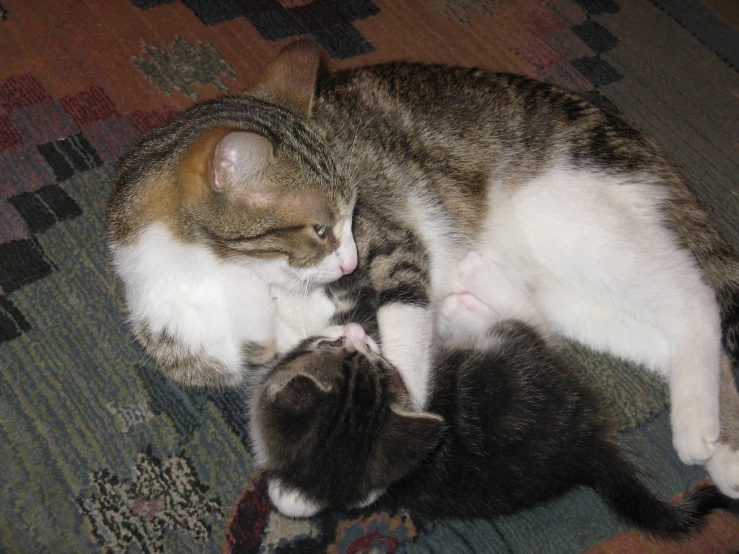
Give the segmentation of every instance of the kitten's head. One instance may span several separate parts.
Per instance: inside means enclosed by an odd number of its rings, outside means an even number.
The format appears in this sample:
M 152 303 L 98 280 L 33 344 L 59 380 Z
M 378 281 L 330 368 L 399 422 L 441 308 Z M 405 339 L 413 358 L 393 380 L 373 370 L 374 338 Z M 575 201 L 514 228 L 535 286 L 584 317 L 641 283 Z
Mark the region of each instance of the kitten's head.
M 409 395 L 397 370 L 381 357 L 375 344 L 356 323 L 329 329 L 321 336 L 305 340 L 281 361 L 260 384 L 251 403 L 251 433 L 258 464 L 265 471 L 271 500 L 283 514 L 295 517 L 308 517 L 323 509 L 362 507 L 377 499 L 390 484 L 411 472 L 437 445 L 443 428 L 443 420 L 434 414 L 411 412 Z
M 249 266 L 270 284 L 291 288 L 325 284 L 353 271 L 357 263 L 357 254 L 352 232 L 352 213 L 356 197 L 354 188 L 337 169 L 331 149 L 311 121 L 311 108 L 319 60 L 316 46 L 300 41 L 285 49 L 267 69 L 249 95 L 249 131 L 231 115 L 201 134 L 184 154 L 177 171 L 183 198 L 182 220 L 191 222 L 192 232 L 201 240 L 209 241 L 218 255 Z M 225 113 L 229 110 L 228 97 L 213 105 Z M 236 97 L 231 104 L 245 101 Z

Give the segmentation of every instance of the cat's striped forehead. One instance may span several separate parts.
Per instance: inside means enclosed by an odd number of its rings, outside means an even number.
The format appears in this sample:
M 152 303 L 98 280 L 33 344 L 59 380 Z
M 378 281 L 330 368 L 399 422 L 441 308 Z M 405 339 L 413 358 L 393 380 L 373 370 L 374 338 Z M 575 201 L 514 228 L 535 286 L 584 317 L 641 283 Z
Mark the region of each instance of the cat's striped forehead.
M 356 193 L 352 185 L 337 171 L 332 152 L 310 121 L 289 108 L 245 93 L 201 102 L 182 112 L 172 121 L 143 136 L 121 165 L 116 194 L 111 207 L 111 232 L 116 240 L 131 240 L 137 231 L 153 221 L 162 221 L 179 212 L 182 207 L 210 201 L 216 196 L 208 184 L 207 174 L 217 144 L 227 133 L 235 131 L 254 133 L 267 138 L 273 144 L 275 163 L 272 185 L 280 188 L 279 193 L 284 197 L 309 194 L 313 196 L 297 206 L 314 207 L 322 202 L 338 217 L 347 215 L 353 205 Z M 293 215 L 299 219 L 302 212 L 298 208 Z
M 337 171 L 331 151 L 310 120 L 300 116 L 288 108 L 262 100 L 246 94 L 242 94 L 196 105 L 187 113 L 182 130 L 178 135 L 182 135 L 183 143 L 197 144 L 205 130 L 219 129 L 252 132 L 266 137 L 273 145 L 277 154 L 290 159 L 315 180 L 316 184 L 328 194 L 346 196 L 349 192 L 341 182 L 337 181 Z

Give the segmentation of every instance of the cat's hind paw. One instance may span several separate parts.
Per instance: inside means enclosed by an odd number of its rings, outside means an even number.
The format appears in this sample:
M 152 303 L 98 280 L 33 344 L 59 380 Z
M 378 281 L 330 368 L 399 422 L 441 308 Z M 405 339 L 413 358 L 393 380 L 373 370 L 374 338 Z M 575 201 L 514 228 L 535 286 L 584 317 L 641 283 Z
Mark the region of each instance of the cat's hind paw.
M 677 406 L 673 403 L 671 416 L 673 436 L 673 444 L 682 462 L 686 464 L 703 464 L 713 456 L 717 449 L 720 430 L 719 416 L 713 417 L 704 410 L 693 409 Z
M 515 306 L 526 301 L 527 293 L 522 283 L 514 283 L 508 276 L 499 262 L 487 256 L 483 257 L 478 252 L 471 252 L 460 263 L 458 273 L 458 291 L 471 293 L 496 312 L 506 313 L 511 306 Z
M 495 314 L 491 308 L 470 293 L 464 292 L 452 294 L 446 297 L 443 302 L 440 311 L 440 317 L 443 318 L 445 325 L 452 327 L 458 332 L 462 332 L 466 335 L 481 335 L 487 332 L 491 323 L 495 318 Z
M 279 480 L 273 479 L 269 481 L 268 490 L 268 495 L 273 504 L 281 514 L 293 518 L 310 518 L 322 509 L 317 505 L 309 500 L 298 491 L 294 489 L 286 489 Z
M 734 450 L 728 443 L 721 443 L 717 447 L 715 452 L 711 458 L 706 462 L 705 466 L 712 480 L 722 493 L 734 499 L 739 499 L 739 450 Z

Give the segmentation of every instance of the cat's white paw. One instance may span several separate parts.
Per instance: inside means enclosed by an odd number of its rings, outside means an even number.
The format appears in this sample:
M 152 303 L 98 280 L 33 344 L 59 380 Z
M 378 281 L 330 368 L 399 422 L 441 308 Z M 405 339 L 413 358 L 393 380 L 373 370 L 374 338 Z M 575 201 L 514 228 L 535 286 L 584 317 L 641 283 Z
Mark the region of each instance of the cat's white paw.
M 495 314 L 492 309 L 473 295 L 473 294 L 466 292 L 452 294 L 446 297 L 443 302 L 440 309 L 440 315 L 445 321 L 446 325 L 452 326 L 468 335 L 482 335 L 490 328 L 491 322 L 495 320 Z
M 270 499 L 279 512 L 286 516 L 294 518 L 306 518 L 311 517 L 320 511 L 320 507 L 306 498 L 299 492 L 293 489 L 285 489 L 279 480 L 275 479 L 269 481 L 268 490 L 268 494 Z
M 705 466 L 712 480 L 722 493 L 732 498 L 739 499 L 739 451 L 732 449 L 729 444 L 723 443 L 718 445 L 715 452 L 711 458 L 706 462 Z
M 458 275 L 458 281 L 460 292 L 468 292 L 472 294 L 496 312 L 507 312 L 512 305 L 520 303 L 526 295 L 525 289 L 521 283 L 514 284 L 498 262 L 491 258 L 482 256 L 476 252 L 469 252 L 460 264 Z
M 479 273 L 479 271 L 483 264 L 483 257 L 477 252 L 471 250 L 460 263 L 459 269 L 460 279 L 474 279 Z M 467 285 L 466 288 L 470 288 Z
M 673 398 L 671 418 L 673 437 L 673 444 L 681 461 L 687 464 L 702 464 L 711 458 L 717 449 L 720 430 L 720 422 L 717 414 L 708 413 L 704 403 L 693 402 L 688 406 L 675 403 Z

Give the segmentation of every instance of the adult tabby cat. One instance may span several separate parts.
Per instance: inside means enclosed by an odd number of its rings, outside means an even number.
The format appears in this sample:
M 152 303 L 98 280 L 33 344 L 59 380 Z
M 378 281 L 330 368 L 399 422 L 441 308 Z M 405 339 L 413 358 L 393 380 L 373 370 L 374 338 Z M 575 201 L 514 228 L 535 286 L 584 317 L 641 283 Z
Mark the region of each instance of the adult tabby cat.
M 278 509 L 290 517 L 308 517 L 325 508 L 363 507 L 378 500 L 385 509 L 406 509 L 437 517 L 491 517 L 511 513 L 557 496 L 577 485 L 592 486 L 622 517 L 657 536 L 678 537 L 699 527 L 702 517 L 715 508 L 737 509 L 737 502 L 724 497 L 715 486 L 697 488 L 677 505 L 661 497 L 649 488 L 639 467 L 631 461 L 608 434 L 608 424 L 599 411 L 595 395 L 563 359 L 524 290 L 512 283 L 494 261 L 471 254 L 462 264 L 460 280 L 463 289 L 445 299 L 439 313 L 449 321 L 465 329 L 466 339 L 446 339 L 434 345 L 432 389 L 427 412 L 415 412 L 400 374 L 379 355 L 379 349 L 356 322 L 327 329 L 321 336 L 306 339 L 274 368 L 251 376 L 249 404 L 253 450 L 268 482 L 269 496 Z
M 250 92 L 200 103 L 141 139 L 123 163 L 110 206 L 110 247 L 115 270 L 123 282 L 127 308 L 135 335 L 169 378 L 191 385 L 235 384 L 251 369 L 326 326 L 335 308 L 320 287 L 354 269 L 358 257 L 377 293 L 379 333 L 384 356 L 399 369 L 416 410 L 426 405 L 435 309 L 451 291 L 451 275 L 463 251 L 494 254 L 526 288 L 551 329 L 593 347 L 645 365 L 670 381 L 673 443 L 685 463 L 703 463 L 719 450 L 708 469 L 728 494 L 739 496 L 739 456 L 726 435 L 719 444 L 719 368 L 723 344 L 735 357 L 739 352 L 739 261 L 682 182 L 652 144 L 617 118 L 603 113 L 576 95 L 518 76 L 469 69 L 398 63 L 323 75 L 316 83 L 318 55 L 315 45 L 298 41 L 281 53 Z M 456 332 L 441 324 L 441 336 Z

